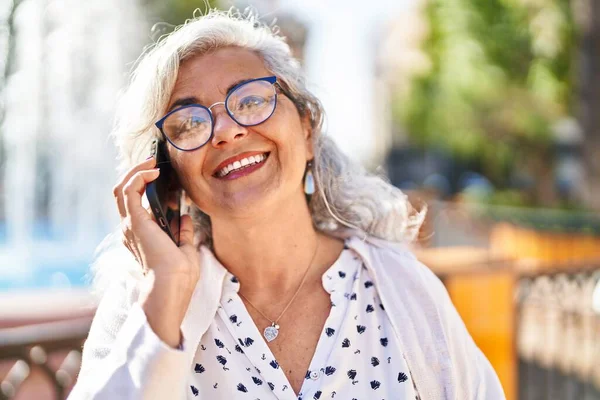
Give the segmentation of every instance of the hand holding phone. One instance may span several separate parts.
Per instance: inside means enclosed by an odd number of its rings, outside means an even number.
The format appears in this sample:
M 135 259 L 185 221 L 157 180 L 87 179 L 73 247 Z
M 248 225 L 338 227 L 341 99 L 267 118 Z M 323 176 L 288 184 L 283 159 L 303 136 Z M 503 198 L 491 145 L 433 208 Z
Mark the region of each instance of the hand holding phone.
M 132 167 L 113 188 L 113 192 L 121 220 L 122 238 L 123 243 L 139 263 L 143 272 L 148 278 L 142 286 L 138 301 L 146 315 L 149 325 L 159 338 L 172 347 L 176 347 L 180 342 L 180 327 L 200 277 L 201 259 L 198 255 L 198 249 L 194 241 L 194 231 L 192 219 L 188 214 L 176 218 L 179 223 L 179 246 L 162 229 L 141 201 L 148 184 L 158 179 L 163 173 L 164 164 L 158 165 L 156 158 L 151 158 Z M 166 189 L 177 188 L 177 185 L 168 185 Z M 158 196 L 165 192 L 157 191 Z M 168 200 L 161 204 L 169 205 Z

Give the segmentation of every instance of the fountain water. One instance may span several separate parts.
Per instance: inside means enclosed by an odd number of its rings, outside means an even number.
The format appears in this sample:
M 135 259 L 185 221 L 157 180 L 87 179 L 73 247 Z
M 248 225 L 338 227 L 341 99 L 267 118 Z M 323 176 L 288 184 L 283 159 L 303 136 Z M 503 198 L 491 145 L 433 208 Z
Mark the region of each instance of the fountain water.
M 5 116 L 1 130 L 5 152 L 4 173 L 0 190 L 5 198 L 4 211 L 7 235 L 5 244 L 0 242 L 0 290 L 12 281 L 12 286 L 26 285 L 33 278 L 47 276 L 47 272 L 72 265 L 81 277 L 96 245 L 103 236 L 114 228 L 118 220 L 111 192 L 115 179 L 115 151 L 108 138 L 116 98 L 127 77 L 127 63 L 133 61 L 146 40 L 141 34 L 148 31 L 136 1 L 102 0 L 20 0 L 14 12 L 14 54 L 5 88 Z

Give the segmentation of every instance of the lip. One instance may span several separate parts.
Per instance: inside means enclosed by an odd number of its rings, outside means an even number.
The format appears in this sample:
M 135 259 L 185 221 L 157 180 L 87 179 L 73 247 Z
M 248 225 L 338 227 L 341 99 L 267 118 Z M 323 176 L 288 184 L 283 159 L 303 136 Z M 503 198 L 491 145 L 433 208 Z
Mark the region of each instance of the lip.
M 219 164 L 215 169 L 213 173 L 213 177 L 217 177 L 217 173 L 223 168 L 230 164 L 248 157 L 262 154 L 269 153 L 268 151 L 251 151 L 249 152 L 244 152 L 237 155 L 233 157 L 226 159 Z

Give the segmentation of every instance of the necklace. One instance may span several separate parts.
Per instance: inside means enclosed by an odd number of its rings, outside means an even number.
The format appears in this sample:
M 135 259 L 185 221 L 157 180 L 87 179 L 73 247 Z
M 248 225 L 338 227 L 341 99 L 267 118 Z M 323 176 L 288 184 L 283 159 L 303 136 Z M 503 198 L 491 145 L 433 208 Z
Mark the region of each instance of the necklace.
M 277 323 L 293 302 L 305 282 L 308 273 L 317 253 L 318 245 L 318 239 L 317 241 L 314 252 L 308 266 L 305 271 L 301 281 L 295 293 L 284 309 L 275 320 L 272 320 L 268 317 L 253 304 L 243 295 L 240 292 L 239 295 L 266 319 L 271 322 L 271 325 L 265 328 L 263 335 L 268 342 L 275 340 L 279 333 L 280 326 Z

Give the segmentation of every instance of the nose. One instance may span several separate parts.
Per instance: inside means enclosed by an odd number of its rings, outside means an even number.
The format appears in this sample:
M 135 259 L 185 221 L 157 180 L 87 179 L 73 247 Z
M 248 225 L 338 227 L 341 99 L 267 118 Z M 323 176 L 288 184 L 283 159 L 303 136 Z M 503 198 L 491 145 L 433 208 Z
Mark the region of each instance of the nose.
M 248 132 L 246 128 L 236 123 L 229 115 L 224 107 L 221 107 L 217 110 L 213 110 L 211 105 L 211 110 L 213 114 L 214 126 L 213 137 L 211 141 L 214 147 L 220 147 L 228 143 L 241 139 L 246 136 Z

